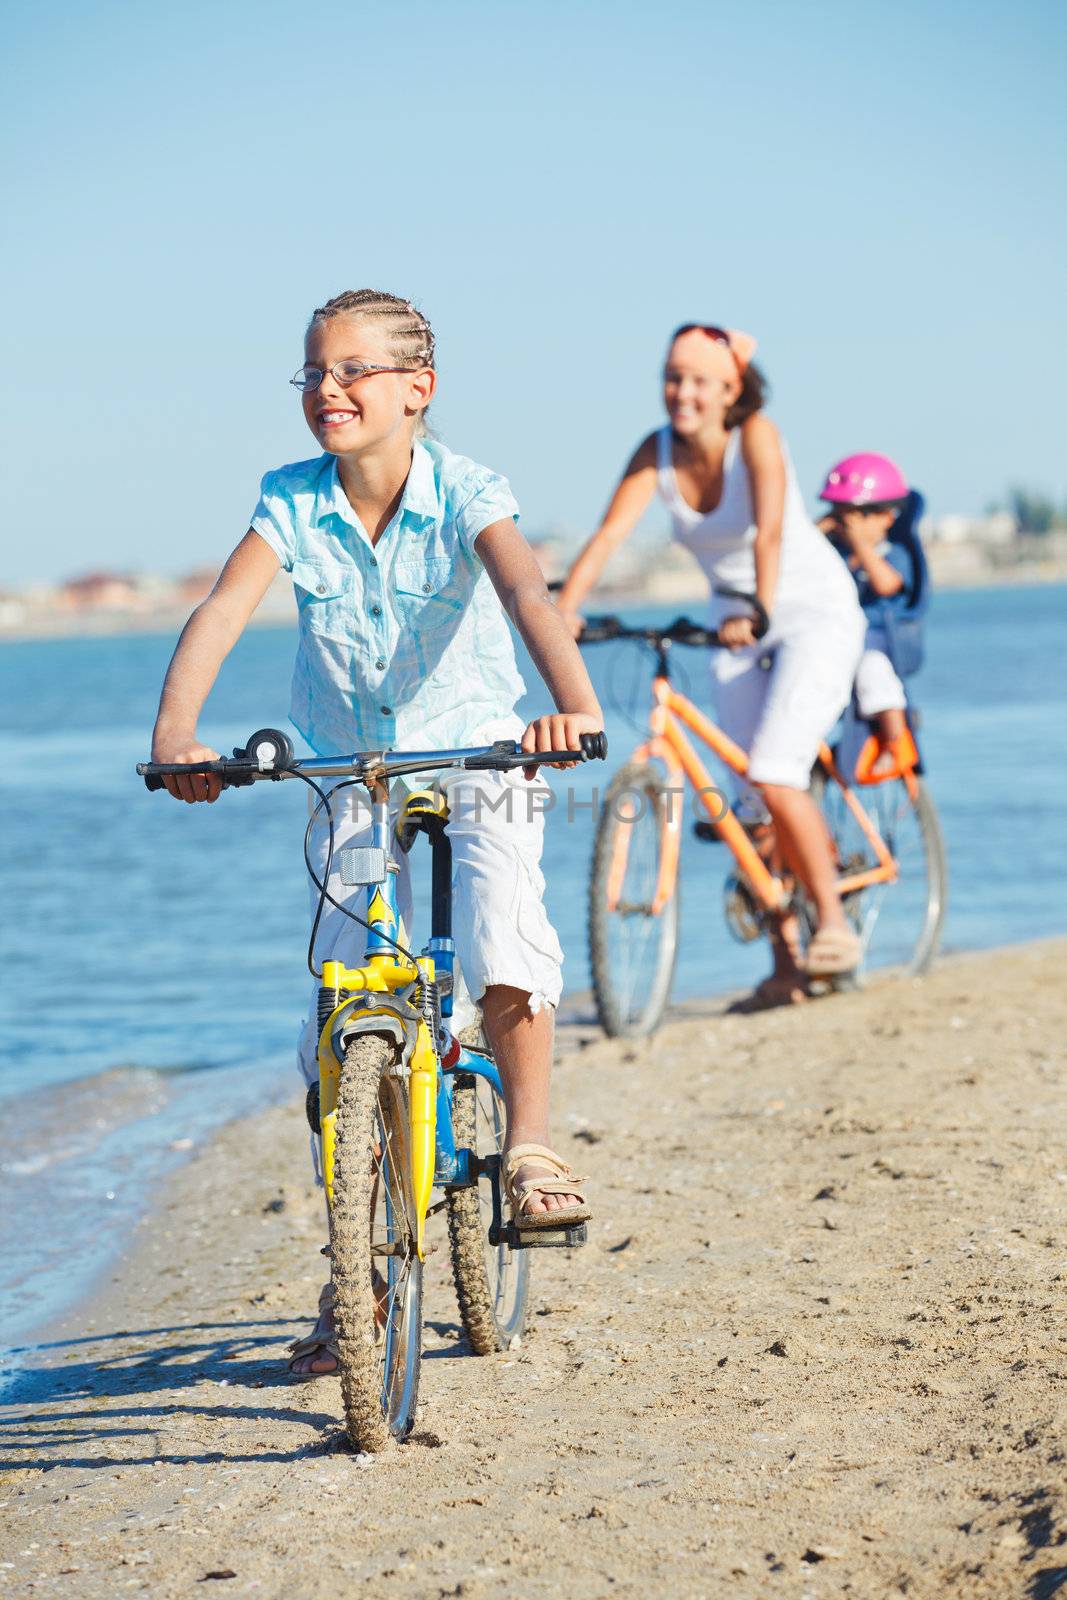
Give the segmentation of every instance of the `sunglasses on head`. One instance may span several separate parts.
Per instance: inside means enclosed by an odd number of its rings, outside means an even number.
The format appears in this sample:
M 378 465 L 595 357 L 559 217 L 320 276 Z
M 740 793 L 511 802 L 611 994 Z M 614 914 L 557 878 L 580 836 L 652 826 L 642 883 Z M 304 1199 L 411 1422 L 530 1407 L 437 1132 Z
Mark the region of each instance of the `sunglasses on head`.
M 688 323 L 677 328 L 672 336 L 672 342 L 683 335 L 693 331 L 700 331 L 713 340 L 730 348 L 730 339 L 727 331 L 715 325 L 707 325 L 695 323 Z

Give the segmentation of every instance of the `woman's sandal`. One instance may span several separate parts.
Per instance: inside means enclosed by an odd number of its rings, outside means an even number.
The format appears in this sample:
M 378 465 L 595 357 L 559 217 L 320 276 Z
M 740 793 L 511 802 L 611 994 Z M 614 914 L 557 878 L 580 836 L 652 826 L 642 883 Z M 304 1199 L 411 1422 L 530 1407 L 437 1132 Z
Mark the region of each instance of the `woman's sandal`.
M 327 1334 L 315 1328 L 308 1336 L 291 1343 L 288 1369 L 296 1378 L 307 1379 L 335 1376 L 340 1364 L 336 1332 Z M 375 1298 L 375 1343 L 380 1342 L 384 1334 L 388 1290 L 386 1281 L 375 1268 L 372 1281 Z M 335 1363 L 333 1368 L 322 1371 L 309 1370 L 296 1372 L 296 1363 L 306 1357 L 314 1358 L 321 1355 L 329 1355 Z M 334 1307 L 334 1285 L 329 1281 L 320 1291 L 318 1306 L 320 1319 L 325 1311 Z
M 505 1192 L 512 1209 L 512 1220 L 519 1228 L 566 1228 L 588 1220 L 592 1214 L 581 1187 L 587 1180 L 578 1176 L 549 1148 L 536 1144 L 521 1144 L 509 1150 L 501 1164 L 501 1176 Z M 580 1203 L 569 1207 L 531 1212 L 526 1208 L 536 1195 L 572 1194 L 580 1196 Z M 523 1165 L 528 1163 L 542 1165 L 551 1169 L 547 1173 L 517 1181 L 516 1174 Z
M 804 963 L 804 970 L 809 977 L 833 977 L 853 972 L 861 963 L 863 948 L 859 936 L 850 928 L 831 927 L 819 929 L 808 947 Z

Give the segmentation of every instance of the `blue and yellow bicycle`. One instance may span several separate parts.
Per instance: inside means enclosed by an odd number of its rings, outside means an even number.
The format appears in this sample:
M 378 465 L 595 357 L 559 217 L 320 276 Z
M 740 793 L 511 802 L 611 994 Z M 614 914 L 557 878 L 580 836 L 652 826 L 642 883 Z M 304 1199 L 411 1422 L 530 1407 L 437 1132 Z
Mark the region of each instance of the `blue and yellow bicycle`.
M 498 771 L 606 756 L 604 734 L 583 735 L 580 750 L 527 754 L 509 740 L 488 747 L 426 752 L 357 752 L 346 756 L 297 759 L 287 734 L 265 728 L 229 757 L 192 765 L 141 763 L 136 769 L 153 791 L 171 774 L 216 773 L 225 787 L 243 787 L 258 781 L 303 780 L 318 797 L 305 834 L 303 858 L 320 897 L 308 949 L 308 966 L 318 980 L 319 1082 L 308 1092 L 308 1120 L 318 1137 L 327 1202 L 339 1369 L 347 1430 L 356 1450 L 377 1451 L 409 1435 L 415 1421 L 421 1357 L 427 1216 L 445 1211 L 461 1321 L 475 1354 L 508 1348 L 524 1328 L 529 1282 L 528 1247 L 575 1246 L 585 1241 L 586 1227 L 522 1229 L 503 1215 L 500 1165 L 505 1133 L 505 1095 L 489 1051 L 461 1043 L 451 1032 L 453 973 L 452 878 L 447 799 L 438 788 L 410 793 L 392 831 L 389 824 L 389 783 L 393 777 L 450 770 Z M 428 837 L 432 858 L 430 938 L 420 954 L 410 951 L 396 898 L 397 852 L 409 853 L 420 833 Z M 335 898 L 328 890 L 334 859 L 333 796 L 358 784 L 370 793 L 370 844 L 338 851 L 341 883 L 365 893 L 364 915 Z M 315 936 L 327 902 L 366 928 L 364 964 L 352 969 L 333 959 L 315 967 Z M 321 818 L 328 830 L 327 864 L 320 880 L 311 859 L 311 834 Z

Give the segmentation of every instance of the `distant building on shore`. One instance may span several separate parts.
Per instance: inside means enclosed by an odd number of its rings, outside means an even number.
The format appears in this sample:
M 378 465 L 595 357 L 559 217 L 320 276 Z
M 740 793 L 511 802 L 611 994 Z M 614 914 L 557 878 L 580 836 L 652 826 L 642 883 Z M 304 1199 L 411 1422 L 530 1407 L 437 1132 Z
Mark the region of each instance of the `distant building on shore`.
M 124 611 L 141 609 L 137 578 L 131 575 L 114 573 L 101 570 L 70 578 L 58 586 L 54 592 L 54 603 L 59 609 L 73 611 L 110 610 Z
M 921 535 L 927 543 L 962 544 L 1002 547 L 1009 546 L 1017 539 L 1019 531 L 1014 516 L 1008 511 L 995 511 L 979 517 L 956 513 L 924 518 L 920 526 Z

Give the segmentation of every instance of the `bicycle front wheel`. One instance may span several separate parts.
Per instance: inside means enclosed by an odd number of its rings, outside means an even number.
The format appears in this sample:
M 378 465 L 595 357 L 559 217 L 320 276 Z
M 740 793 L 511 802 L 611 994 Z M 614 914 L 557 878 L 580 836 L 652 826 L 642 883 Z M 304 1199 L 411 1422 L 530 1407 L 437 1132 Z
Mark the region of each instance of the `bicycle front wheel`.
M 947 902 L 948 880 L 946 855 L 937 812 L 925 781 L 916 776 L 910 785 L 902 779 L 893 779 L 853 791 L 897 863 L 897 878 L 893 882 L 873 885 L 845 896 L 845 911 L 862 940 L 864 966 L 894 967 L 912 976 L 926 972 L 939 947 Z M 872 846 L 846 802 L 841 788 L 817 768 L 812 778 L 812 792 L 822 810 L 834 841 L 840 873 L 847 875 L 871 869 L 878 865 Z
M 416 1214 L 412 1192 L 408 1086 L 394 1041 L 379 1034 L 361 1034 L 348 1046 L 341 1074 L 336 1111 L 331 1246 L 340 1376 L 347 1431 L 356 1450 L 379 1451 L 408 1434 L 414 1425 L 420 1372 L 422 1320 L 422 1264 L 416 1251 Z
M 462 1323 L 474 1353 L 482 1355 L 510 1348 L 525 1327 L 529 1281 L 529 1251 L 513 1251 L 505 1242 L 493 1247 L 487 1238 L 493 1212 L 491 1183 L 488 1175 L 480 1175 L 476 1183 L 446 1190 L 446 1206 L 453 1272 Z M 488 1081 L 472 1073 L 456 1073 L 453 1087 L 452 1117 L 456 1146 L 469 1149 L 476 1158 L 503 1154 L 506 1113 L 502 1099 Z
M 679 918 L 679 887 L 677 870 L 665 887 L 661 882 L 671 799 L 657 770 L 648 764 L 630 763 L 620 769 L 607 789 L 597 827 L 589 889 L 589 957 L 599 1022 L 610 1037 L 636 1037 L 650 1034 L 660 1022 L 670 994 L 677 954 Z M 662 907 L 655 904 L 658 889 L 666 888 Z

